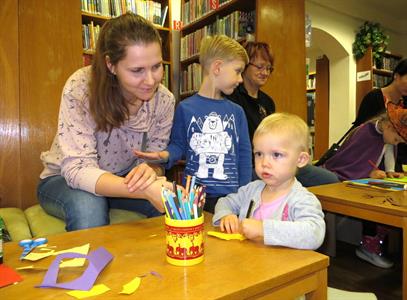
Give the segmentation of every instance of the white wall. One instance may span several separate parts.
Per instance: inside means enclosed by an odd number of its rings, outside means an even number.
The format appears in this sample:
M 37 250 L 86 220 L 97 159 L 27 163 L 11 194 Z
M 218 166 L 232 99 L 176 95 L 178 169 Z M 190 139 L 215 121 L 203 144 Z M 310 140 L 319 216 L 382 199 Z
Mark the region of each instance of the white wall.
M 313 42 L 318 43 L 318 47 L 327 55 L 330 61 L 330 144 L 337 141 L 345 132 L 349 128 L 355 117 L 356 113 L 355 105 L 356 89 L 356 63 L 352 53 L 352 44 L 354 41 L 355 35 L 364 20 L 360 19 L 339 11 L 341 7 L 334 10 L 324 5 L 324 6 L 309 0 L 306 0 L 306 12 L 311 18 L 313 30 Z M 389 50 L 396 53 L 406 56 L 407 51 L 406 36 L 393 30 L 385 29 L 386 33 L 390 35 L 390 41 Z M 360 10 L 363 8 L 357 6 L 357 1 L 355 1 L 355 10 Z M 371 21 L 377 21 L 379 20 L 365 18 Z M 323 2 L 328 4 L 329 0 Z M 345 8 L 352 10 L 349 6 Z M 365 7 L 366 11 L 370 9 Z

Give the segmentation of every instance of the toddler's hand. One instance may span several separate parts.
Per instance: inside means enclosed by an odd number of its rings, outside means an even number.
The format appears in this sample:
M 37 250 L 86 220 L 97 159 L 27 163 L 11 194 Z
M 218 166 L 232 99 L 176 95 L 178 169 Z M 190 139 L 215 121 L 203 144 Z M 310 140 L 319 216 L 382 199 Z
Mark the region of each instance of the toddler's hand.
M 235 215 L 227 215 L 221 219 L 220 226 L 220 228 L 222 232 L 226 231 L 228 233 L 238 233 L 239 231 L 239 221 L 237 216 Z
M 386 172 L 385 172 L 381 170 L 374 170 L 370 172 L 369 176 L 370 178 L 379 179 L 384 179 L 386 176 Z
M 253 219 L 245 219 L 241 222 L 241 226 L 243 235 L 249 239 L 258 239 L 263 237 L 263 225 L 262 221 L 257 220 Z

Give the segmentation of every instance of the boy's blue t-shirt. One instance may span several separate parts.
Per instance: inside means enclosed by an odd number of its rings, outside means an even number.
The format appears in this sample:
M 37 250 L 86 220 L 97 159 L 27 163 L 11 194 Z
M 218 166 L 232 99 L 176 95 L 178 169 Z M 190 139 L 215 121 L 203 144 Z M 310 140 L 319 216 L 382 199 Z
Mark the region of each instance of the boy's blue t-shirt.
M 247 121 L 243 109 L 229 100 L 225 99 L 220 100 L 207 98 L 196 94 L 178 103 L 175 113 L 170 142 L 167 149 L 170 154 L 167 168 L 171 167 L 179 160 L 185 158 L 186 162 L 185 175 L 196 175 L 196 182 L 206 186 L 206 192 L 209 197 L 217 197 L 237 191 L 239 187 L 245 185 L 251 181 L 252 171 L 252 156 Z

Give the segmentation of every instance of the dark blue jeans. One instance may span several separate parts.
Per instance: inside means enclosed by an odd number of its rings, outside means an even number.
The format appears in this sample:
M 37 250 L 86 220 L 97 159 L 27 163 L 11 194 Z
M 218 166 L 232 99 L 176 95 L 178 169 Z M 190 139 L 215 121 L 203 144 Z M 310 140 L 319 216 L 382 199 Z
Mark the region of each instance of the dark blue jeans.
M 70 231 L 106 225 L 110 224 L 109 213 L 109 209 L 114 208 L 135 211 L 140 213 L 148 217 L 158 216 L 162 215 L 149 201 L 142 199 L 112 198 L 102 196 L 98 196 L 82 190 L 77 189 L 73 189 L 67 185 L 65 178 L 61 176 L 52 176 L 41 180 L 38 186 L 37 195 L 42 208 L 49 214 L 65 221 L 66 225 L 66 230 Z

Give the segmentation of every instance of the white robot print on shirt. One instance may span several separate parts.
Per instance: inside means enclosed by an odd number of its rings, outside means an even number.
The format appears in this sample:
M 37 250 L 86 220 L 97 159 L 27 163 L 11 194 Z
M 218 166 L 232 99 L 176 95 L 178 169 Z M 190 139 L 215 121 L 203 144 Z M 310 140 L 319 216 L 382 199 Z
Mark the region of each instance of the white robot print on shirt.
M 213 170 L 213 178 L 220 180 L 225 180 L 229 177 L 224 173 L 224 164 L 225 154 L 227 154 L 232 147 L 232 139 L 226 130 L 226 125 L 229 125 L 230 120 L 223 122 L 219 114 L 212 111 L 205 119 L 201 128 L 201 132 L 197 132 L 193 133 L 190 142 L 190 146 L 191 148 L 199 158 L 199 167 L 196 176 L 200 178 L 208 178 L 208 172 L 211 167 Z

